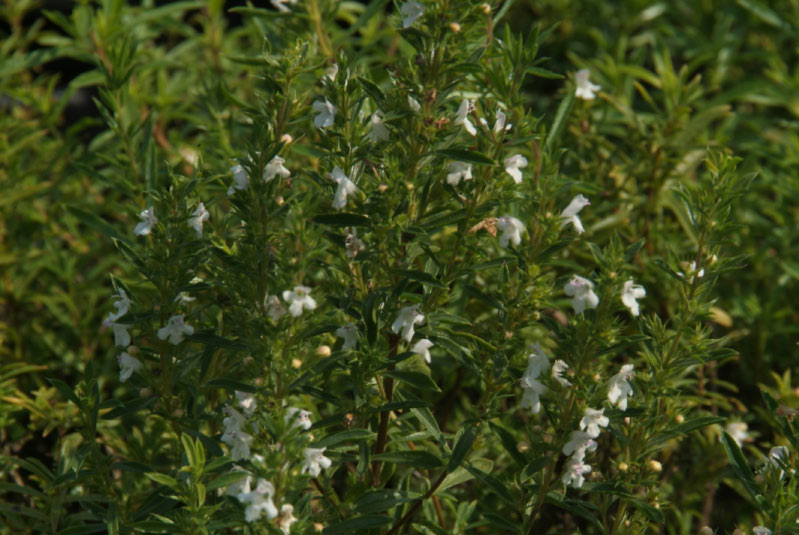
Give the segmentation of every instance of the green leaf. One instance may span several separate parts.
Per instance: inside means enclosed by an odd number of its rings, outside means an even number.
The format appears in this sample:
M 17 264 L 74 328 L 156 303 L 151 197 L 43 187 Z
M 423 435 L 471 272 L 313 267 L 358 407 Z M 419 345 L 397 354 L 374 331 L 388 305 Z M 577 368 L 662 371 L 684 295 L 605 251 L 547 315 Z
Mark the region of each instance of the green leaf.
M 358 77 L 357 79 L 360 84 L 363 88 L 372 98 L 379 107 L 385 100 L 385 96 L 378 86 L 369 80 L 362 77 Z
M 88 524 L 81 526 L 71 526 L 63 529 L 57 532 L 57 535 L 86 535 L 98 533 L 106 533 L 108 530 L 108 526 L 104 523 L 100 524 Z
M 210 491 L 229 486 L 240 481 L 248 476 L 248 472 L 241 470 L 235 470 L 220 475 L 209 482 L 206 486 L 206 490 Z
M 323 535 L 346 535 L 354 532 L 377 528 L 391 524 L 392 520 L 390 517 L 382 515 L 367 515 L 350 518 L 340 523 L 331 525 L 327 527 L 322 531 Z
M 373 439 L 376 435 L 375 433 L 367 429 L 358 428 L 360 429 L 352 429 L 329 435 L 314 443 L 312 447 L 324 447 L 328 448 L 344 442 Z
M 723 446 L 732 466 L 734 473 L 744 486 L 759 507 L 760 502 L 758 498 L 759 493 L 749 466 L 738 445 L 732 437 L 725 431 L 723 431 L 721 440 Z
M 159 473 L 155 472 L 150 472 L 145 474 L 148 478 L 155 482 L 168 487 L 176 491 L 179 487 L 178 482 L 173 478 L 164 474 Z
M 679 436 L 687 434 L 695 430 L 711 425 L 724 422 L 727 418 L 721 417 L 708 416 L 694 419 L 683 423 L 656 436 L 650 441 L 650 445 L 658 444 Z
M 544 145 L 545 150 L 553 148 L 553 144 L 557 141 L 565 127 L 574 102 L 575 94 L 575 90 L 570 90 L 566 96 L 561 102 L 557 110 L 556 115 L 547 135 Z
M 764 22 L 770 25 L 785 31 L 790 31 L 792 28 L 791 24 L 782 16 L 758 0 L 737 0 L 737 4 L 751 13 Z
M 212 347 L 237 351 L 248 351 L 251 349 L 246 344 L 219 336 L 212 333 L 196 333 L 189 336 L 186 339 Z
M 331 214 L 322 214 L 313 218 L 313 222 L 320 224 L 341 227 L 370 227 L 372 222 L 367 216 L 349 213 L 335 213 Z
M 383 376 L 390 377 L 402 381 L 415 388 L 422 390 L 439 392 L 440 390 L 438 386 L 430 376 L 424 373 L 411 371 L 399 370 L 389 370 L 381 372 Z
M 662 511 L 643 501 L 635 498 L 627 498 L 627 500 L 633 504 L 637 509 L 647 516 L 650 520 L 659 524 L 663 524 L 665 521 L 665 517 Z
M 225 378 L 218 378 L 209 381 L 202 386 L 205 388 L 221 388 L 230 391 L 239 391 L 251 393 L 257 392 L 257 388 L 249 384 L 241 383 L 231 379 Z
M 437 440 L 441 437 L 442 433 L 432 413 L 429 408 L 415 408 L 410 411 Z
M 488 157 L 478 152 L 464 149 L 443 149 L 434 152 L 437 154 L 456 161 L 485 165 L 495 165 L 495 161 Z
M 406 503 L 413 501 L 422 495 L 417 492 L 412 492 L 393 489 L 379 489 L 366 492 L 356 500 L 354 509 L 357 513 L 364 514 L 368 514 L 382 512 L 392 508 L 399 504 Z
M 426 285 L 437 288 L 445 289 L 448 287 L 431 275 L 422 271 L 399 269 L 393 270 L 393 272 L 408 279 L 420 282 Z
M 442 483 L 438 488 L 435 493 L 438 494 L 450 488 L 471 480 L 475 477 L 463 466 L 461 466 L 447 475 Z M 475 467 L 484 472 L 490 472 L 492 469 L 494 464 L 492 460 L 479 458 L 468 461 L 471 466 Z
M 470 452 L 477 435 L 477 425 L 471 424 L 473 425 L 468 425 L 458 433 L 447 468 L 447 472 L 451 472 L 458 468 L 469 453 Z
M 489 422 L 489 426 L 492 431 L 499 436 L 501 442 L 507 453 L 511 455 L 511 456 L 517 464 L 522 465 L 526 464 L 526 457 L 520 453 L 517 448 L 517 442 L 509 431 L 497 424 Z
M 475 286 L 467 283 L 463 288 L 465 294 L 475 298 L 491 307 L 498 309 L 496 310 L 504 311 L 504 304 L 494 297 L 484 292 Z
M 443 466 L 443 461 L 436 456 L 429 452 L 421 450 L 403 450 L 372 455 L 372 460 L 386 463 L 401 464 L 408 464 L 416 467 L 425 469 Z
M 484 484 L 491 488 L 497 495 L 509 504 L 515 504 L 513 497 L 505 484 L 496 478 L 481 470 L 475 465 L 471 465 L 466 465 L 465 467 L 469 473 Z
M 74 392 L 73 389 L 64 382 L 60 380 L 51 378 L 47 378 L 48 382 L 50 382 L 61 394 L 66 399 L 71 401 L 80 408 L 84 407 L 81 402 Z
M 541 78 L 552 79 L 561 79 L 566 78 L 562 75 L 539 67 L 531 66 L 526 69 L 527 73 Z
M 124 417 L 129 415 L 134 414 L 150 405 L 158 399 L 156 396 L 146 398 L 142 398 L 134 399 L 120 406 L 116 407 L 110 411 L 102 415 L 99 419 L 106 420 L 110 420 Z
M 401 410 L 406 410 L 416 408 L 426 408 L 430 407 L 430 404 L 419 400 L 409 400 L 405 401 L 397 401 L 385 404 L 372 409 L 368 412 L 373 413 L 377 413 Z

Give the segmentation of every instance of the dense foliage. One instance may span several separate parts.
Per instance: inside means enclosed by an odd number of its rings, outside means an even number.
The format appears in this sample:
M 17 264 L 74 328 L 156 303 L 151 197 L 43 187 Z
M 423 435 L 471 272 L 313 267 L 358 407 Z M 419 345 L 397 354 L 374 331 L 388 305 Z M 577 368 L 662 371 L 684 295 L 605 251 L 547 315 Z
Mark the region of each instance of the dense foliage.
M 266 7 L 227 5 L 218 0 L 163 3 L 79 2 L 60 12 L 28 0 L 0 7 L 0 193 L 3 284 L 0 290 L 0 533 L 94 533 L 421 533 L 618 534 L 799 533 L 798 396 L 790 375 L 797 357 L 799 252 L 799 51 L 799 2 L 754 0 L 652 3 L 551 0 L 539 2 L 355 2 L 274 0 Z

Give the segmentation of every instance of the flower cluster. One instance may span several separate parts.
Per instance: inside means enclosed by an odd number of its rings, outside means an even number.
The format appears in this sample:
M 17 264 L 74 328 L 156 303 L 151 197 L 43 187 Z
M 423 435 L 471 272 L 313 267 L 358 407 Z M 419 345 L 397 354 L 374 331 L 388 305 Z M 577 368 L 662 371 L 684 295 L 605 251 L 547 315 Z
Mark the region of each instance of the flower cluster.
M 562 452 L 570 457 L 566 464 L 566 470 L 562 476 L 562 480 L 564 484 L 579 488 L 584 484 L 585 474 L 592 472 L 592 467 L 584 462 L 586 453 L 595 451 L 597 447 L 596 439 L 600 434 L 602 428 L 607 427 L 609 420 L 604 414 L 604 409 L 597 409 L 586 408 L 583 417 L 579 423 L 579 429 L 571 432 L 569 440 L 563 447 Z

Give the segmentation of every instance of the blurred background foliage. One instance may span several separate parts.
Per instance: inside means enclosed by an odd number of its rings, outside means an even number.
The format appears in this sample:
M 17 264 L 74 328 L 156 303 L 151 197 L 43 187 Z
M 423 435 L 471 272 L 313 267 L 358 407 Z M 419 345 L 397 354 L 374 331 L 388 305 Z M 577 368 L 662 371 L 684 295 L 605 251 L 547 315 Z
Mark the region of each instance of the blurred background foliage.
M 77 383 L 91 362 L 102 388 L 114 388 L 117 369 L 111 335 L 100 326 L 111 305 L 111 273 L 123 280 L 129 275 L 114 243 L 97 231 L 132 227 L 150 189 L 171 170 L 189 175 L 202 166 L 224 170 L 247 149 L 240 143 L 249 126 L 243 110 L 271 83 L 257 52 L 303 45 L 281 41 L 281 28 L 307 24 L 289 15 L 273 18 L 248 17 L 245 4 L 218 0 L 138 3 L 6 0 L 0 9 L 0 369 L 0 454 L 41 461 L 25 468 L 43 480 L 54 477 L 48 467 L 63 460 L 62 451 L 76 441 L 77 412 L 46 378 Z M 739 225 L 728 241 L 741 256 L 740 268 L 720 274 L 713 328 L 740 357 L 711 374 L 739 395 L 728 400 L 731 410 L 743 414 L 762 406 L 758 385 L 766 385 L 780 403 L 799 409 L 799 397 L 786 371 L 795 370 L 799 324 L 799 52 L 799 3 L 795 0 L 714 0 L 654 2 L 634 1 L 544 0 L 508 2 L 493 7 L 514 32 L 526 34 L 534 26 L 545 30 L 539 54 L 547 71 L 568 76 L 580 68 L 589 68 L 608 105 L 600 121 L 585 103 L 576 101 L 560 144 L 568 148 L 559 162 L 565 174 L 590 177 L 594 195 L 607 209 L 592 231 L 647 238 L 646 252 L 659 255 L 670 249 L 668 229 L 687 226 L 683 207 L 671 186 L 676 181 L 692 181 L 708 147 L 727 148 L 743 159 L 739 171 L 758 173 L 734 218 Z M 379 82 L 402 44 L 393 28 L 395 7 L 380 0 L 369 4 L 321 2 L 317 20 L 335 20 L 331 33 L 317 43 L 322 52 L 341 51 Z M 566 92 L 562 78 L 529 77 L 519 97 L 549 125 Z M 653 309 L 667 317 L 668 299 L 651 286 Z M 228 181 L 221 179 L 209 187 L 224 190 Z M 126 173 L 118 173 L 118 162 L 125 162 Z

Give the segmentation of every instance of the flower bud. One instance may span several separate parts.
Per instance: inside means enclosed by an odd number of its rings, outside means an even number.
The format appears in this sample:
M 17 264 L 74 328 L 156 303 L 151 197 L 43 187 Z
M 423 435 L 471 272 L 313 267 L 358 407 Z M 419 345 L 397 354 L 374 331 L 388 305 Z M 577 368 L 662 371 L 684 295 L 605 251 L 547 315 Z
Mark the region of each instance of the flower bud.
M 647 468 L 651 471 L 657 473 L 661 472 L 662 470 L 662 464 L 659 462 L 655 460 L 650 460 L 647 464 Z
M 703 526 L 699 531 L 699 535 L 713 535 L 713 529 L 708 526 Z
M 134 345 L 131 345 L 127 347 L 126 351 L 129 355 L 134 357 L 138 355 L 139 351 L 138 347 Z
M 684 416 L 681 414 L 679 414 L 675 416 L 675 419 L 676 423 L 680 424 L 684 422 Z
M 530 448 L 530 444 L 524 441 L 522 441 L 517 444 L 517 451 L 521 453 L 526 453 Z
M 324 529 L 324 525 L 321 523 L 314 523 L 314 530 L 321 533 Z
M 617 467 L 619 471 L 623 472 L 627 472 L 629 470 L 629 466 L 625 461 L 624 463 L 623 461 L 619 463 Z
M 327 345 L 320 345 L 316 350 L 316 355 L 325 358 L 330 356 L 331 354 L 331 348 Z
M 629 425 L 631 421 L 631 418 L 628 416 L 624 418 L 624 423 L 627 425 Z
M 139 392 L 140 396 L 144 398 L 152 396 L 153 392 L 149 387 L 145 387 L 139 390 Z
M 614 279 L 615 279 L 617 275 L 615 271 L 611 271 L 610 273 L 609 271 L 609 278 Z
M 298 369 L 302 366 L 302 362 L 300 359 L 296 358 L 294 358 L 293 360 L 292 358 L 291 364 L 293 368 Z
M 454 32 L 457 33 L 461 31 L 461 27 L 459 23 L 455 22 L 453 22 L 449 24 L 449 28 Z
M 175 418 L 179 418 L 183 417 L 185 413 L 182 409 L 179 408 L 175 410 L 173 414 Z
M 388 185 L 383 183 L 382 183 L 378 186 L 378 190 L 380 193 L 384 193 L 388 189 Z
M 275 200 L 275 201 L 278 206 L 282 206 L 285 202 L 284 198 L 282 196 L 278 196 Z
M 282 142 L 286 144 L 290 144 L 293 140 L 293 138 L 290 134 L 286 133 L 281 136 L 281 142 Z
M 732 533 L 732 535 L 745 535 L 744 531 L 740 529 L 735 529 Z
M 488 3 L 484 3 L 480 5 L 480 7 L 484 14 L 489 15 L 491 12 L 491 7 Z
M 408 191 L 412 191 L 414 188 L 414 184 L 409 182 L 405 184 L 405 186 Z

